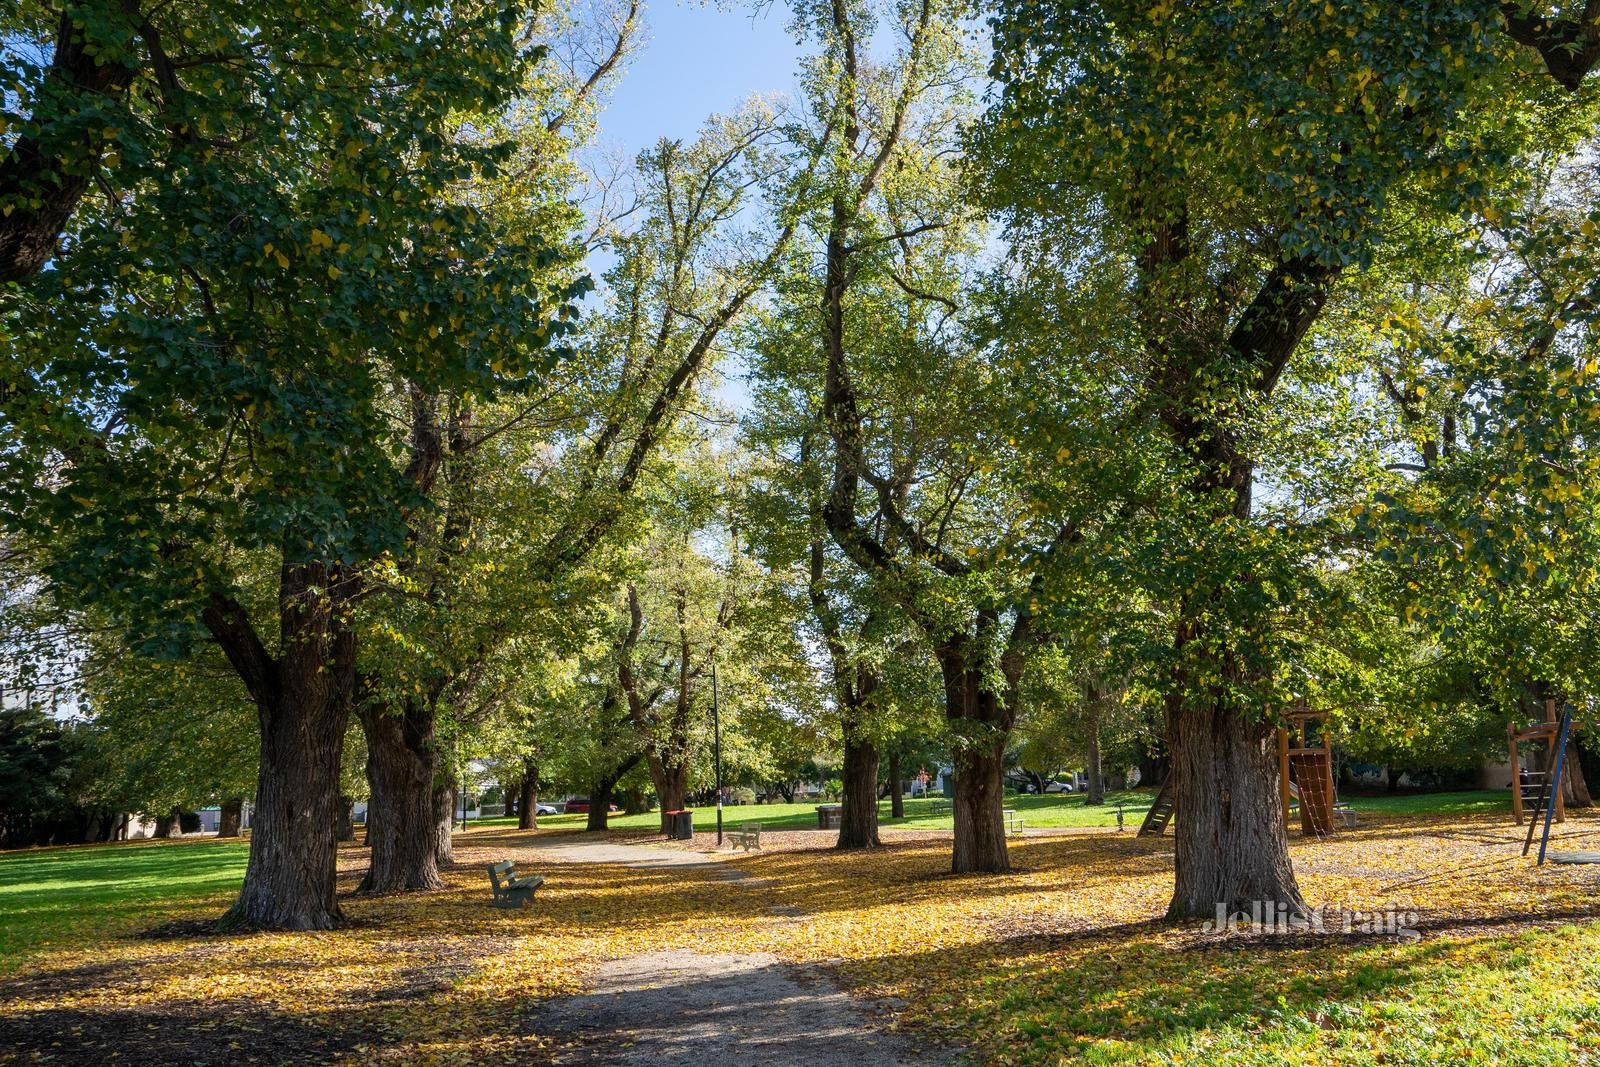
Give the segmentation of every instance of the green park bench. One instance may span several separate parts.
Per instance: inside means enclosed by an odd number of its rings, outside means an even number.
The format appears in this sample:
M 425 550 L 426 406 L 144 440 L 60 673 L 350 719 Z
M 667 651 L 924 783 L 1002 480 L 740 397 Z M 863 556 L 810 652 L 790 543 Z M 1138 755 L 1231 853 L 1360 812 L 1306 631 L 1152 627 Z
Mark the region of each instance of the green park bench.
M 762 827 L 760 823 L 748 822 L 743 824 L 736 830 L 732 831 L 727 835 L 731 848 L 742 848 L 748 851 L 753 848 L 757 849 L 761 848 L 760 840 Z
M 931 815 L 942 815 L 951 813 L 951 804 L 949 800 L 933 800 L 929 808 Z
M 504 908 L 521 908 L 531 905 L 536 891 L 544 882 L 543 876 L 518 876 L 515 864 L 511 861 L 505 860 L 487 866 L 493 894 L 492 906 Z

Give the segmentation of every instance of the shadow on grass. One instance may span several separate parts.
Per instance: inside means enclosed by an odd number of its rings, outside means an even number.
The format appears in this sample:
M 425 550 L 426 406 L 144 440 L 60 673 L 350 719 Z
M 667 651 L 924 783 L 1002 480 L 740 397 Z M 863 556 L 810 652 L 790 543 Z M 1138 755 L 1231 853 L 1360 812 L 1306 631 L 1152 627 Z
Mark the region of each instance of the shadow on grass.
M 0 1014 L 0 1049 L 44 1062 L 91 1064 L 107 1063 L 147 1065 L 194 1064 L 322 1064 L 371 1040 L 373 1035 L 350 1025 L 350 1020 L 335 1016 L 319 1021 L 302 1014 L 285 1013 L 237 1001 L 168 1001 L 154 1011 L 150 1007 L 92 1010 L 56 1009 Z

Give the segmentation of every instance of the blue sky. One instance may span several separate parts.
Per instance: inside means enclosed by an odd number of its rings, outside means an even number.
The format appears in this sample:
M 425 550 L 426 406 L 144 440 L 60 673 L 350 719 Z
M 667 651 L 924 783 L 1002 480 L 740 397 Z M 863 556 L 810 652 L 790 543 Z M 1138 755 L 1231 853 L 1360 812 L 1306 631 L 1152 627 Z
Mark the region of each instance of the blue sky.
M 663 137 L 691 137 L 709 114 L 729 111 L 752 93 L 793 92 L 798 50 L 786 27 L 790 16 L 786 4 L 768 4 L 758 12 L 751 4 L 717 6 L 688 0 L 658 0 L 644 8 L 646 42 L 624 73 L 601 120 L 601 143 L 626 148 L 631 153 L 644 149 Z

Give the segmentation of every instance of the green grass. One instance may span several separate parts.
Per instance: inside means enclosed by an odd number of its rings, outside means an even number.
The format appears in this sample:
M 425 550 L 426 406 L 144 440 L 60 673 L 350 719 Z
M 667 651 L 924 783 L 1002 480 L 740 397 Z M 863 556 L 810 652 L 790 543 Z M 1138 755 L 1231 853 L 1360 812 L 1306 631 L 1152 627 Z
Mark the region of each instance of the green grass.
M 1115 827 L 1118 805 L 1122 807 L 1125 826 L 1135 829 L 1154 799 L 1154 790 L 1138 789 L 1107 792 L 1105 806 L 1089 807 L 1081 794 L 1020 795 L 1007 797 L 1006 806 L 1018 810 L 1027 828 Z M 1498 790 L 1347 797 L 1351 804 L 1361 812 L 1377 815 L 1460 814 L 1510 812 L 1509 790 Z M 725 826 L 753 820 L 769 830 L 813 829 L 817 827 L 816 801 L 792 804 L 740 805 L 724 807 Z M 952 815 L 931 813 L 936 800 L 918 798 L 905 800 L 906 818 L 891 819 L 889 801 L 879 802 L 880 826 L 914 829 L 952 829 Z M 652 829 L 660 825 L 658 812 L 636 815 L 612 814 L 608 826 L 618 829 Z M 540 816 L 539 827 L 580 830 L 586 825 L 586 814 Z M 502 829 L 516 825 L 513 817 L 472 820 L 471 828 Z M 707 807 L 694 809 L 697 829 L 715 825 L 715 808 Z
M 152 925 L 181 905 L 210 903 L 220 912 L 242 881 L 248 846 L 241 842 L 185 841 L 132 843 L 0 853 L 0 971 L 13 969 L 26 957 L 103 932 Z M 1115 826 L 1117 803 L 1122 803 L 1126 826 L 1135 828 L 1154 797 L 1150 789 L 1108 793 L 1106 806 L 1090 808 L 1079 794 L 1009 797 L 1006 805 L 1018 809 L 1029 828 Z M 1350 797 L 1355 808 L 1374 815 L 1465 814 L 1503 812 L 1509 809 L 1508 790 Z M 724 808 L 725 825 L 757 820 L 768 830 L 815 828 L 816 802 L 797 804 L 743 805 Z M 932 799 L 907 799 L 905 819 L 890 819 L 886 800 L 879 808 L 883 825 L 920 829 L 951 829 L 951 815 L 932 815 Z M 658 825 L 657 814 L 612 816 L 611 826 L 621 829 L 651 829 Z M 541 827 L 583 829 L 585 815 L 541 816 Z M 515 821 L 503 818 L 473 821 L 472 829 L 505 828 Z M 697 826 L 714 826 L 714 808 L 697 809 Z
M 154 843 L 131 843 L 20 851 L 0 854 L 0 971 L 13 969 L 27 958 L 55 946 L 83 940 L 86 935 L 153 924 L 176 905 L 215 900 L 220 907 L 242 882 L 249 847 L 243 842 L 182 841 Z
M 1346 798 L 1356 810 L 1389 815 L 1444 814 L 1478 814 L 1511 811 L 1510 789 L 1430 793 L 1402 794 L 1371 796 L 1352 795 Z
M 1088 807 L 1079 794 L 1022 795 L 1007 797 L 1006 807 L 1018 809 L 1027 827 L 1075 827 L 1116 826 L 1117 804 L 1123 805 L 1125 823 L 1136 825 L 1153 800 L 1154 792 L 1132 790 L 1108 793 L 1105 807 Z M 754 820 L 768 830 L 816 829 L 818 800 L 792 804 L 738 805 L 724 807 L 725 826 Z M 938 799 L 906 799 L 904 819 L 891 818 L 889 801 L 879 802 L 880 825 L 913 829 L 952 829 L 953 817 L 949 814 L 934 815 L 931 810 Z M 611 814 L 609 826 L 620 829 L 651 829 L 659 825 L 659 813 L 654 812 L 638 815 Z M 587 815 L 539 816 L 539 827 L 583 829 Z M 695 808 L 696 827 L 701 829 L 716 824 L 714 807 Z M 515 818 L 472 820 L 471 827 L 504 828 L 515 825 Z

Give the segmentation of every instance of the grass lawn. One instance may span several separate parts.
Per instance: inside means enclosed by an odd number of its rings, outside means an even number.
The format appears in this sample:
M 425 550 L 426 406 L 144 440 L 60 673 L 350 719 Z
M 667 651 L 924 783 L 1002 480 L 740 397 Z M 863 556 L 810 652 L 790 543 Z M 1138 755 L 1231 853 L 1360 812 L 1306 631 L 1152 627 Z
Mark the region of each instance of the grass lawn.
M 1082 794 L 1015 795 L 1007 798 L 1006 806 L 1017 809 L 1028 828 L 1111 827 L 1117 825 L 1117 808 L 1122 807 L 1125 826 L 1136 828 L 1155 798 L 1154 789 L 1108 791 L 1105 806 L 1088 806 Z M 1363 796 L 1347 798 L 1358 811 L 1375 815 L 1466 814 L 1510 811 L 1509 790 Z M 752 820 L 771 830 L 814 829 L 817 824 L 817 800 L 793 804 L 736 805 L 723 808 L 726 827 Z M 938 799 L 906 799 L 904 819 L 891 819 L 889 801 L 879 802 L 880 826 L 922 830 L 953 829 L 953 818 L 950 814 L 934 815 L 931 809 Z M 652 829 L 659 825 L 658 812 L 635 815 L 612 813 L 608 825 L 618 829 Z M 540 816 L 540 828 L 583 829 L 587 818 L 584 814 Z M 503 830 L 515 827 L 515 818 L 502 817 L 471 821 L 470 830 Z M 696 828 L 702 830 L 715 825 L 715 808 L 695 808 Z
M 696 870 L 565 863 L 546 845 L 582 819 L 557 816 L 532 833 L 482 825 L 460 838 L 444 892 L 365 898 L 348 895 L 366 861 L 360 847 L 342 849 L 340 884 L 349 925 L 335 932 L 218 937 L 179 926 L 156 938 L 131 936 L 168 919 L 202 920 L 221 913 L 242 872 L 243 846 L 204 841 L 104 846 L 0 854 L 0 923 L 9 973 L 0 982 L 0 1051 L 41 1048 L 67 1062 L 235 1062 L 259 1049 L 267 1062 L 382 1064 L 560 1061 L 559 1038 L 540 1031 L 538 1002 L 584 988 L 601 963 L 669 950 L 772 955 L 793 964 L 822 966 L 860 995 L 898 998 L 902 1027 L 964 1047 L 975 1063 L 1243 1067 L 1498 1064 L 1550 1067 L 1600 1063 L 1600 888 L 1595 867 L 1535 867 L 1520 856 L 1521 836 L 1494 793 L 1360 798 L 1364 825 L 1322 841 L 1292 835 L 1290 851 L 1305 898 L 1316 908 L 1411 912 L 1418 939 L 1341 933 L 1332 909 L 1333 932 L 1287 940 L 1208 936 L 1194 923 L 1162 920 L 1172 881 L 1172 842 L 1111 833 L 1013 839 L 1014 874 L 950 877 L 947 836 L 912 833 L 873 853 L 834 853 L 829 835 L 777 834 L 770 849 L 725 860 L 760 878 L 747 887 Z M 490 909 L 482 863 L 508 857 L 548 878 L 535 907 L 522 913 Z M 1600 839 L 1600 814 L 1578 812 L 1557 832 L 1578 848 Z M 1051 818 L 1096 817 L 1075 797 L 1033 799 Z M 814 826 L 814 805 L 803 805 L 768 812 Z
M 238 890 L 245 871 L 248 847 L 244 842 L 188 841 L 181 840 L 19 851 L 0 855 L 0 973 L 16 967 L 26 953 L 48 950 L 53 944 L 78 942 L 85 936 L 149 925 L 178 907 L 208 905 L 220 911 Z
M 1122 804 L 1128 824 L 1136 825 L 1153 801 L 1154 792 L 1141 790 L 1108 792 L 1104 807 L 1088 807 L 1080 794 L 1020 795 L 1008 797 L 1005 806 L 1018 809 L 1028 827 L 1047 828 L 1115 826 L 1117 805 Z M 732 805 L 724 808 L 725 826 L 752 820 L 771 830 L 796 830 L 817 828 L 817 804 L 837 801 L 809 801 L 792 804 Z M 879 802 L 880 826 L 933 830 L 954 828 L 951 814 L 934 815 L 931 810 L 939 798 L 905 800 L 905 818 L 890 818 L 890 802 Z M 636 815 L 612 814 L 608 825 L 620 829 L 648 829 L 660 825 L 658 812 Z M 539 816 L 540 827 L 582 829 L 586 821 L 586 814 Z M 506 829 L 515 826 L 515 818 L 474 819 L 470 828 Z M 715 825 L 715 807 L 695 808 L 696 829 Z

